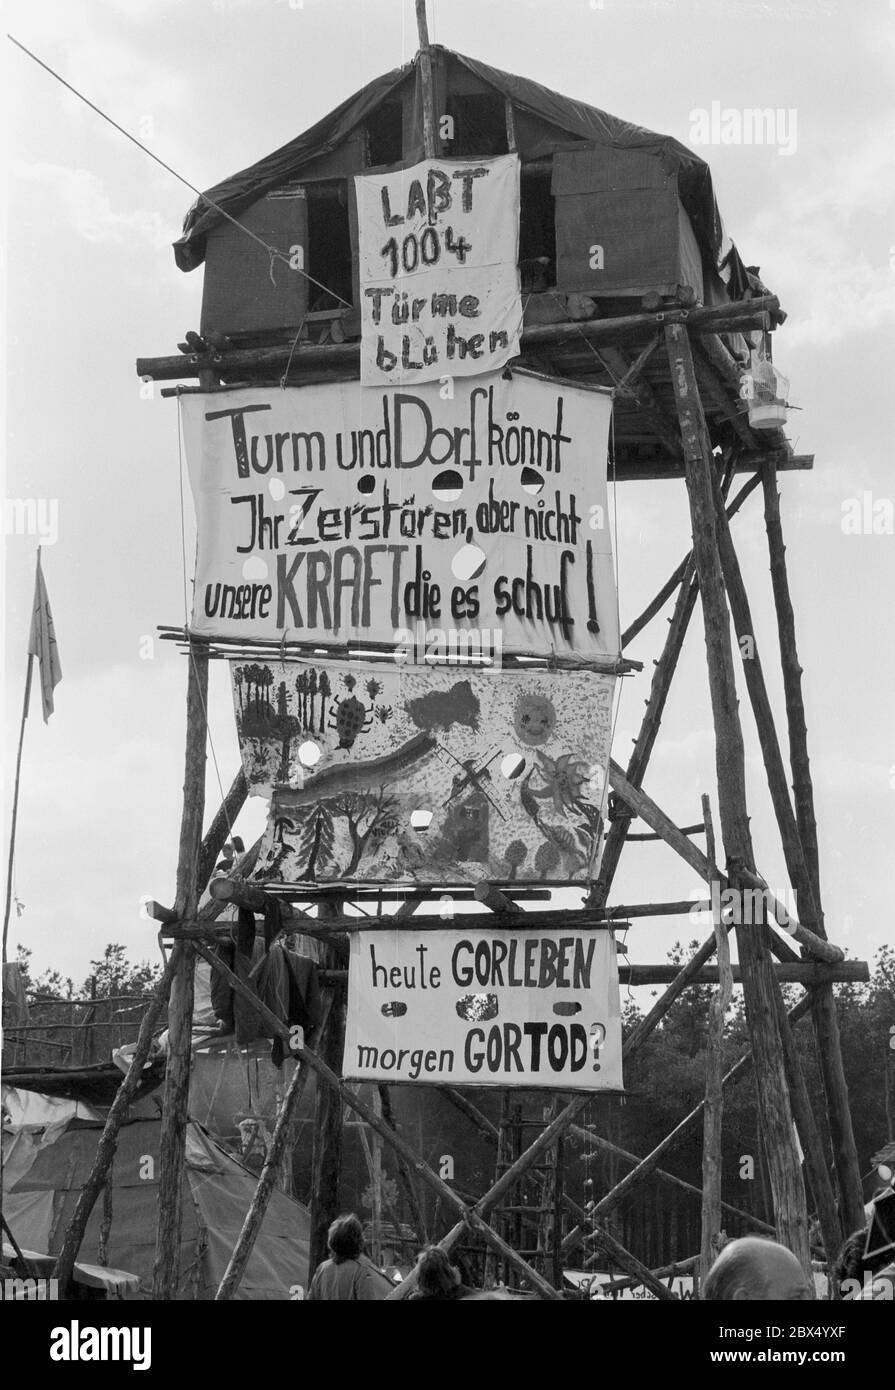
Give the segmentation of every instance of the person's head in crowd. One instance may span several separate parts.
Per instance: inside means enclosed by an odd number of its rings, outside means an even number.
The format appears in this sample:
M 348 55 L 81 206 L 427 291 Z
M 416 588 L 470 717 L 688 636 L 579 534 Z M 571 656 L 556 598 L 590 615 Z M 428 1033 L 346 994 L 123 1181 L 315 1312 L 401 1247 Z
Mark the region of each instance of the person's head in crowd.
M 852 1279 L 861 1280 L 863 1273 L 863 1254 L 866 1243 L 867 1233 L 866 1228 L 860 1228 L 852 1233 L 846 1240 L 840 1250 L 833 1270 L 834 1279 L 841 1285 L 845 1280 Z
M 354 1213 L 338 1216 L 331 1224 L 328 1231 L 328 1247 L 332 1256 L 337 1262 L 347 1260 L 356 1259 L 362 1254 L 364 1246 L 363 1228 L 359 1219 Z
M 728 1242 L 706 1276 L 701 1292 L 701 1301 L 810 1301 L 814 1295 L 804 1271 L 796 1256 L 785 1247 L 773 1241 L 756 1237 L 745 1237 Z
M 846 1298 L 861 1297 L 866 1286 L 871 1285 L 878 1274 L 884 1274 L 888 1281 L 889 1275 L 886 1267 L 892 1263 L 892 1252 L 891 1245 L 865 1255 L 869 1229 L 865 1227 L 857 1230 L 848 1237 L 841 1248 L 833 1270 L 833 1277 L 842 1296 Z
M 451 1292 L 460 1282 L 460 1275 L 451 1263 L 446 1252 L 435 1245 L 423 1249 L 418 1258 L 417 1267 L 418 1286 L 421 1293 L 430 1297 Z

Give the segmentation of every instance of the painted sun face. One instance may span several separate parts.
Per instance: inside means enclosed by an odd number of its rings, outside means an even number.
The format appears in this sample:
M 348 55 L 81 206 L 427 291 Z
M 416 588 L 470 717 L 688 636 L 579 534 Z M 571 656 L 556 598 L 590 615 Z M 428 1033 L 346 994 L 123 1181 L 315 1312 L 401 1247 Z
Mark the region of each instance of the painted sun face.
M 522 743 L 530 747 L 536 747 L 545 743 L 553 734 L 556 724 L 556 713 L 552 702 L 544 696 L 529 694 L 519 698 L 514 713 L 514 726 L 517 736 Z

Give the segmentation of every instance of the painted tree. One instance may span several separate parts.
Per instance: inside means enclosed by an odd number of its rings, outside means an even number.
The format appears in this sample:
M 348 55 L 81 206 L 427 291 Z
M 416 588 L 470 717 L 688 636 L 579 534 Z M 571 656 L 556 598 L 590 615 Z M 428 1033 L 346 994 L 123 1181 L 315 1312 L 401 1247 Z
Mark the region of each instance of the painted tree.
M 331 811 L 328 803 L 322 802 L 315 807 L 309 808 L 300 819 L 296 818 L 296 831 L 295 856 L 300 866 L 296 878 L 312 882 L 318 878 L 319 871 L 324 869 L 334 861 L 335 828 Z
M 320 710 L 318 730 L 321 734 L 325 731 L 325 727 L 327 707 L 327 701 L 332 693 L 332 689 L 328 673 L 325 669 L 320 672 L 318 680 L 318 690 L 320 697 Z M 311 726 L 313 730 L 313 718 Z
M 522 865 L 527 855 L 527 847 L 521 839 L 514 839 L 507 847 L 504 853 L 504 858 L 508 866 L 507 878 L 511 881 L 515 880 L 518 868 Z
M 308 673 L 308 696 L 307 709 L 303 714 L 302 729 L 314 732 L 315 698 L 318 687 L 318 675 L 316 669 L 312 667 Z
M 352 845 L 352 856 L 343 871 L 343 876 L 349 876 L 357 869 L 371 835 L 394 814 L 395 800 L 382 786 L 376 793 L 365 791 L 348 793 L 331 803 L 335 813 L 343 817 L 346 821 Z
M 276 780 L 282 784 L 287 784 L 289 780 L 291 742 L 294 736 L 301 732 L 302 724 L 298 718 L 288 713 L 287 689 L 285 681 L 281 681 L 278 688 L 277 713 L 272 729 L 282 742 L 281 759 Z
M 301 670 L 295 682 L 296 691 L 298 699 L 297 708 L 297 713 L 300 724 L 304 728 L 307 724 L 307 705 L 308 683 L 308 675 L 305 670 Z
M 275 712 L 270 699 L 273 682 L 273 674 L 269 666 L 257 664 L 249 664 L 243 668 L 243 678 L 246 689 L 246 696 L 240 724 L 240 733 L 247 738 L 264 739 L 269 736 L 270 726 L 275 717 Z

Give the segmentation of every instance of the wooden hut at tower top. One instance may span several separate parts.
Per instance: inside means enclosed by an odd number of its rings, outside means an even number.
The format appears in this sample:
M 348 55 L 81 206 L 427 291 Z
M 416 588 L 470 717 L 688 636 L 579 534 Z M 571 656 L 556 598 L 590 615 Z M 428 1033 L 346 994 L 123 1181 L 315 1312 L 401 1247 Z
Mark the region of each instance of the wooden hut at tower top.
M 753 468 L 759 455 L 775 452 L 777 468 L 811 465 L 794 458 L 780 429 L 753 434 L 738 402 L 739 375 L 752 348 L 770 341 L 760 330 L 781 320 L 777 304 L 725 235 L 707 164 L 680 143 L 452 51 L 430 48 L 436 152 L 441 159 L 496 156 L 515 150 L 522 161 L 519 262 L 525 312 L 522 362 L 545 371 L 612 387 L 632 365 L 624 353 L 647 343 L 656 326 L 645 322 L 641 334 L 627 322 L 632 315 L 677 307 L 718 313 L 718 331 L 704 334 L 697 368 L 713 444 L 738 444 L 746 455 L 739 466 Z M 151 375 L 173 379 L 209 370 L 218 382 L 278 380 L 288 363 L 289 381 L 356 376 L 360 322 L 354 175 L 410 166 L 424 159 L 422 62 L 416 60 L 373 81 L 296 139 L 209 190 L 191 209 L 174 250 L 178 266 L 188 271 L 206 263 L 201 328 L 205 344 L 225 349 L 191 361 L 153 359 Z M 682 454 L 667 360 L 661 352 L 639 370 L 638 396 L 618 397 L 615 422 L 617 478 L 682 476 Z M 753 314 L 741 326 L 725 306 L 752 300 L 769 315 Z M 295 256 L 305 273 L 292 273 L 267 247 Z

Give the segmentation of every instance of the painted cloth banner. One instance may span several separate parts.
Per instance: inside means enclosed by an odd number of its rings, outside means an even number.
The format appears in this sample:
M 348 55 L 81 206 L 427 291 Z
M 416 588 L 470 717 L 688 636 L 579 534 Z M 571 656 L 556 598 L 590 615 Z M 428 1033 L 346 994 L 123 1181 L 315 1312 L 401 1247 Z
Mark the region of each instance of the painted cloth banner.
M 606 462 L 611 395 L 513 370 L 510 381 L 499 375 L 454 383 L 453 398 L 446 401 L 435 383 L 408 392 L 364 391 L 354 382 L 181 396 L 184 436 L 198 523 L 198 546 L 192 630 L 200 635 L 275 641 L 402 643 L 419 622 L 444 631 L 498 632 L 506 650 L 617 657 L 619 634 L 607 507 Z
M 522 316 L 518 260 L 520 189 L 520 164 L 516 154 L 481 160 L 427 160 L 409 169 L 355 176 L 361 301 L 361 380 L 364 385 L 414 385 L 439 378 L 474 375 L 494 371 L 519 354 Z
M 260 882 L 289 884 L 307 882 L 443 883 L 584 881 L 596 873 L 611 735 L 614 677 L 579 672 L 487 671 L 299 661 L 287 663 L 231 663 L 235 708 L 244 771 L 251 793 L 272 797 L 269 822 L 253 877 Z
M 611 930 L 476 930 L 465 933 L 459 916 L 450 929 L 414 930 L 410 924 L 394 931 L 361 931 L 351 936 L 347 1023 L 343 1070 L 347 1079 L 451 1085 L 542 1087 L 563 1090 L 619 1090 L 622 1086 L 620 1003 L 616 943 Z

